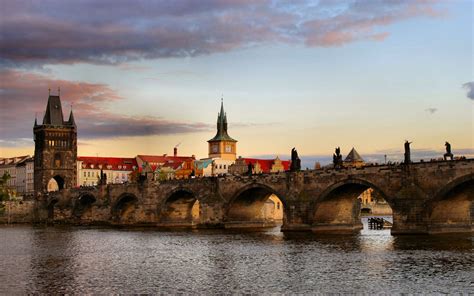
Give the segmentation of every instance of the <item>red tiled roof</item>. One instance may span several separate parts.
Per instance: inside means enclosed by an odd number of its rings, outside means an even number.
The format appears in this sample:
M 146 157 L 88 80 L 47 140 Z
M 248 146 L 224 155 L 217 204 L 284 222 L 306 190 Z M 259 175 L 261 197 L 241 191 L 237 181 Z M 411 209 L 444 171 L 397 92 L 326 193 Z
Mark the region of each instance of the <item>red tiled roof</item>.
M 137 155 L 137 158 L 139 158 L 144 162 L 148 163 L 153 171 L 158 167 L 164 166 L 165 165 L 168 167 L 176 168 L 180 166 L 183 162 L 195 160 L 195 156 L 173 156 L 163 155 L 159 156 L 153 155 Z
M 173 156 L 163 155 L 159 156 L 151 155 L 137 155 L 137 158 L 140 158 L 142 161 L 150 163 L 164 163 L 170 161 L 175 161 L 177 162 L 182 161 L 180 162 L 185 161 L 193 159 L 195 159 L 195 157 L 191 156 Z
M 160 167 L 168 167 L 174 170 L 179 169 L 183 163 L 184 162 L 167 162 Z
M 88 157 L 80 156 L 77 159 L 78 161 L 82 161 L 82 167 L 86 169 L 98 169 L 107 170 L 128 171 L 132 171 L 134 166 L 136 169 L 138 166 L 135 158 L 127 158 L 105 157 Z M 100 164 L 102 167 L 101 169 Z
M 25 160 L 30 157 L 29 155 L 25 155 L 25 156 L 14 157 L 10 158 L 0 158 L 0 165 L 11 165 L 16 164 L 20 162 Z
M 261 159 L 247 158 L 243 158 L 245 162 L 248 165 L 250 162 L 254 167 L 257 162 L 258 162 L 261 168 L 264 173 L 268 173 L 270 172 L 272 167 L 275 160 L 276 159 Z M 289 170 L 291 161 L 281 161 L 285 171 Z

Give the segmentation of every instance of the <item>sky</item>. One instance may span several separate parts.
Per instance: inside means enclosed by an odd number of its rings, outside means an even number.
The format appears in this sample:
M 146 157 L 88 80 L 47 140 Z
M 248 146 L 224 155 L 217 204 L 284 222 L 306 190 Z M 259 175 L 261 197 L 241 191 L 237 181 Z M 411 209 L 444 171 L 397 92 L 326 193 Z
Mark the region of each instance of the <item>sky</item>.
M 238 140 L 237 155 L 286 158 L 295 146 L 309 168 L 314 160 L 328 161 L 338 145 L 346 155 L 353 146 L 365 158 L 380 162 L 384 154 L 394 161 L 402 158 L 404 140 L 411 140 L 416 159 L 442 156 L 445 141 L 449 141 L 456 155 L 474 156 L 474 106 L 473 1 L 392 0 L 310 1 L 225 0 L 141 1 L 44 1 L 0 0 L 0 158 L 34 153 L 32 130 L 35 117 L 42 121 L 50 88 L 53 95 L 60 91 L 65 117 L 73 109 L 78 128 L 78 154 L 84 156 L 134 156 L 138 154 L 170 154 L 179 143 L 179 154 L 207 157 L 207 140 L 214 137 L 217 117 L 222 97 L 229 122 L 229 135 Z

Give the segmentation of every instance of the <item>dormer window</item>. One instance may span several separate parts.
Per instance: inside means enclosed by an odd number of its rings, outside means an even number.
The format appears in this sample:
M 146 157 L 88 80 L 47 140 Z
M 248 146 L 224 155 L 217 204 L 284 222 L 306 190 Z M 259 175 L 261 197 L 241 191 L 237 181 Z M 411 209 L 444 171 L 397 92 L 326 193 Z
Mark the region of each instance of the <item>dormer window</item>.
M 94 164 L 92 164 L 89 166 L 93 169 L 94 168 Z

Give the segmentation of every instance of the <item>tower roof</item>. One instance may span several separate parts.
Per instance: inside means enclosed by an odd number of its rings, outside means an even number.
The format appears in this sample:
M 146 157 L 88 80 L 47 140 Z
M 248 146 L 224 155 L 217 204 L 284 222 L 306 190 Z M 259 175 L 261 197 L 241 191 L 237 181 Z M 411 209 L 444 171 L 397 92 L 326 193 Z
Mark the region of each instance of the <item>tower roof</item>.
M 73 112 L 73 110 L 71 109 L 69 118 L 68 123 L 70 125 L 76 126 L 74 117 Z
M 42 124 L 44 125 L 65 126 L 63 125 L 76 127 L 75 120 L 73 115 L 72 108 L 68 121 L 65 121 L 63 116 L 61 100 L 59 95 L 49 95 L 48 101 L 45 114 L 43 120 Z M 36 120 L 34 125 L 37 126 Z
M 62 110 L 61 101 L 59 96 L 57 96 L 49 95 L 47 106 L 43 121 L 43 124 L 54 125 L 63 125 L 64 123 L 63 115 Z
M 221 108 L 219 114 L 218 112 L 217 127 L 217 132 L 214 138 L 211 139 L 207 142 L 221 141 L 225 141 L 236 142 L 238 141 L 234 139 L 229 136 L 227 132 L 227 119 L 226 114 L 224 110 L 223 103 L 223 101 L 221 101 Z
M 344 161 L 347 162 L 364 162 L 364 161 L 357 151 L 356 152 L 355 148 L 352 148 L 348 155 L 347 156 Z

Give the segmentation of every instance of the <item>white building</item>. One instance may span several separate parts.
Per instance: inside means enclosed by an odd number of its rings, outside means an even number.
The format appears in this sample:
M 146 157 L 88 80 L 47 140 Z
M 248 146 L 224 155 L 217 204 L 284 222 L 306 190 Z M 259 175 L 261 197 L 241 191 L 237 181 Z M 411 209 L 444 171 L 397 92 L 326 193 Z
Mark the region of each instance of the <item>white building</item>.
M 4 158 L 0 159 L 0 177 L 1 177 L 6 173 L 10 176 L 9 180 L 7 182 L 7 186 L 10 190 L 16 194 L 17 190 L 17 166 L 20 162 L 24 161 L 29 158 L 31 157 L 27 155 L 25 156 L 16 157 L 8 158 Z M 23 171 L 24 170 L 20 169 L 20 178 L 25 178 L 27 177 L 23 177 Z
M 23 196 L 27 194 L 32 194 L 34 190 L 33 186 L 34 184 L 34 161 L 33 157 L 28 157 L 18 162 L 16 166 L 16 191 L 19 196 Z
M 100 157 L 84 157 L 80 156 L 77 160 L 77 186 L 94 186 L 98 184 L 102 172 L 106 176 L 107 184 L 121 184 L 129 181 L 129 174 L 135 170 L 138 166 L 135 158 Z

